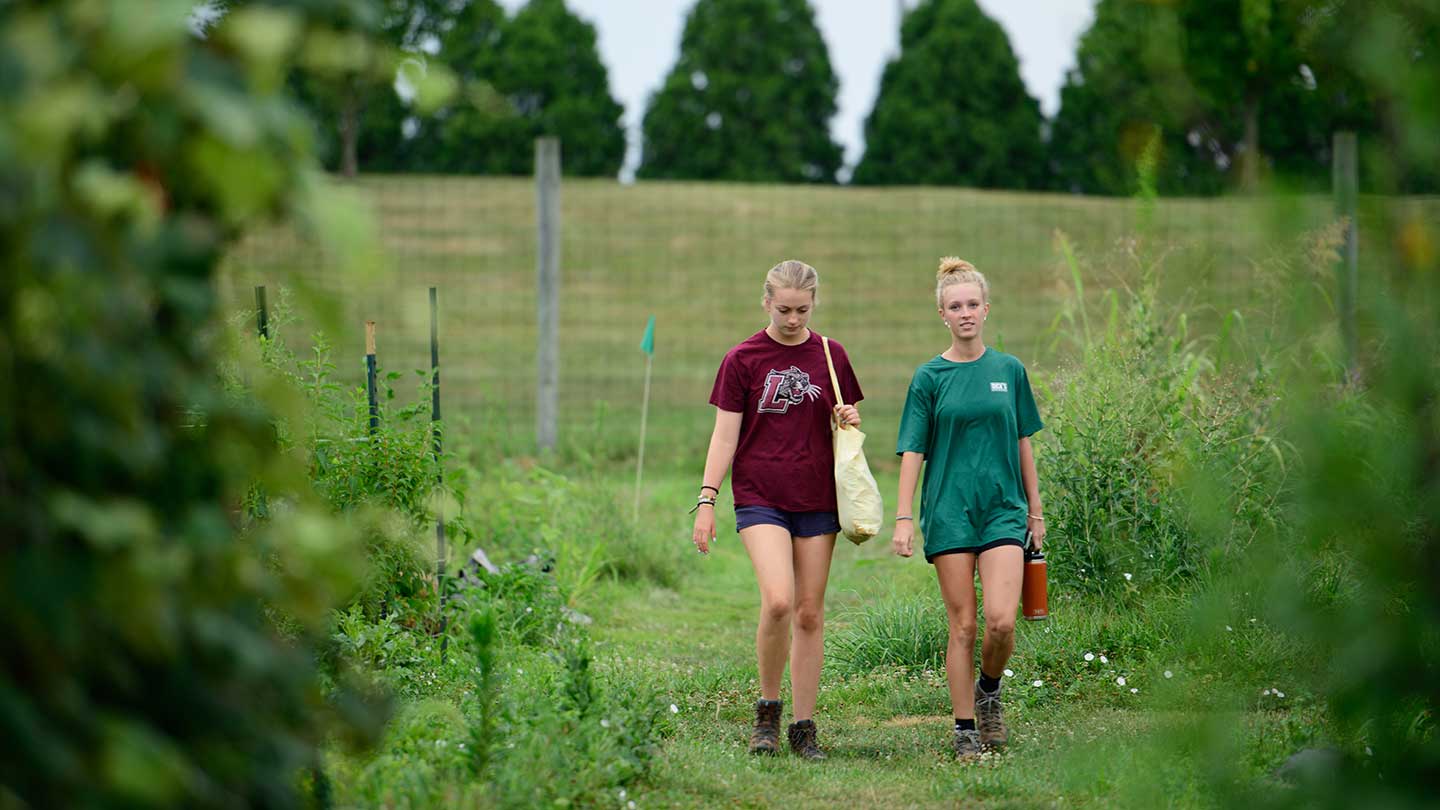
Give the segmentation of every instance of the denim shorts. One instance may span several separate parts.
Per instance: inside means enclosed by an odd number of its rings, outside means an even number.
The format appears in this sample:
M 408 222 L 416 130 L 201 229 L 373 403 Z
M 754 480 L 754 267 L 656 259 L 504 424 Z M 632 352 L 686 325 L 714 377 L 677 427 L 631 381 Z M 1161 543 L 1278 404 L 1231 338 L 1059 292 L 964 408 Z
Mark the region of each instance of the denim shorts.
M 786 529 L 793 537 L 808 537 L 839 533 L 840 527 L 837 512 L 791 512 L 764 506 L 735 506 L 736 531 L 760 524 L 779 526 Z

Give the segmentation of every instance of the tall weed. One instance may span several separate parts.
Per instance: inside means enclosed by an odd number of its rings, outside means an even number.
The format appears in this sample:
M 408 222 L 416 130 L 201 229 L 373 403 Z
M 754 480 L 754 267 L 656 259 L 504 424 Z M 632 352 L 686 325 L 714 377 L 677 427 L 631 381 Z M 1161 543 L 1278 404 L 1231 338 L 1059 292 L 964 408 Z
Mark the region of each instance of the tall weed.
M 1274 386 L 1263 366 L 1251 369 L 1217 365 L 1209 342 L 1191 337 L 1185 308 L 1160 303 L 1157 279 L 1165 256 L 1151 257 L 1137 240 L 1121 243 L 1121 257 L 1139 265 L 1140 286 L 1108 294 L 1104 333 L 1089 327 L 1080 262 L 1062 233 L 1056 239 L 1076 285 L 1076 296 L 1051 329 L 1058 341 L 1072 341 L 1081 350 L 1044 385 L 1048 429 L 1037 436 L 1037 456 L 1045 487 L 1052 580 L 1059 590 L 1071 587 L 1099 594 L 1124 595 L 1134 583 L 1176 586 L 1211 568 L 1211 563 L 1242 553 L 1260 526 L 1274 524 L 1285 471 L 1283 447 L 1271 428 Z M 1197 520 L 1194 510 L 1197 481 L 1220 481 L 1220 487 L 1204 494 L 1216 511 Z

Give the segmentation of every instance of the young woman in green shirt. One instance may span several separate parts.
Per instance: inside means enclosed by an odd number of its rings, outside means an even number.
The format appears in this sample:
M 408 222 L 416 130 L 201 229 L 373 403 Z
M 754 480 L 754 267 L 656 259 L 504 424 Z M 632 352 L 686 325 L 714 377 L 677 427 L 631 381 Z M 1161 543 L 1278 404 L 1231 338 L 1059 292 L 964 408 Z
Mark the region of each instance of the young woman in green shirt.
M 984 750 L 1002 748 L 1009 737 L 1003 720 L 1000 680 L 1014 647 L 1014 629 L 1023 575 L 1023 552 L 1027 537 L 1037 550 L 1044 541 L 1045 524 L 1030 436 L 1042 428 L 1024 366 L 1013 356 L 985 347 L 982 328 L 990 309 L 988 282 L 969 262 L 949 256 L 941 260 L 935 292 L 940 318 L 950 335 L 949 348 L 917 369 L 909 387 L 897 443 L 897 454 L 902 456 L 892 551 L 905 558 L 913 554 L 914 525 L 913 496 L 924 467 L 919 516 L 926 559 L 935 566 L 948 617 L 947 680 L 955 717 L 954 748 L 959 759 L 974 759 Z M 977 598 L 974 580 L 977 568 L 985 598 L 985 624 L 979 681 L 972 681 L 977 630 Z

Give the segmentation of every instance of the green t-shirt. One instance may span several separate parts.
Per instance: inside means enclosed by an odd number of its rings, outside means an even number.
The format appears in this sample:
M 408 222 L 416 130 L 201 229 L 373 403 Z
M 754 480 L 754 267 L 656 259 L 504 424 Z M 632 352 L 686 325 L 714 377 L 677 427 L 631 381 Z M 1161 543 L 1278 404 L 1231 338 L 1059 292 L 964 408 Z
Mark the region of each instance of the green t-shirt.
M 989 348 L 979 358 L 969 362 L 954 362 L 938 356 L 918 368 L 910 383 L 897 440 L 897 454 L 915 452 L 924 454 L 926 461 L 921 495 L 920 520 L 927 560 L 939 553 L 978 547 L 994 541 L 1026 538 L 1028 504 L 1021 475 L 1018 440 L 1043 428 L 1024 366 L 1011 355 Z

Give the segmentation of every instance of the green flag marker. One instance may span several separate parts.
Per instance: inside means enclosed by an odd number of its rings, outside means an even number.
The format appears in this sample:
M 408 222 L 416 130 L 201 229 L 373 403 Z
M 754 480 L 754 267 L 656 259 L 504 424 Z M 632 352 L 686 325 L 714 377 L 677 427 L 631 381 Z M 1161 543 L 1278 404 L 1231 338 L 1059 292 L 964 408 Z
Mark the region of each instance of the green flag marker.
M 655 316 L 651 315 L 649 319 L 640 346 L 641 350 L 650 355 L 654 355 L 654 340 Z

